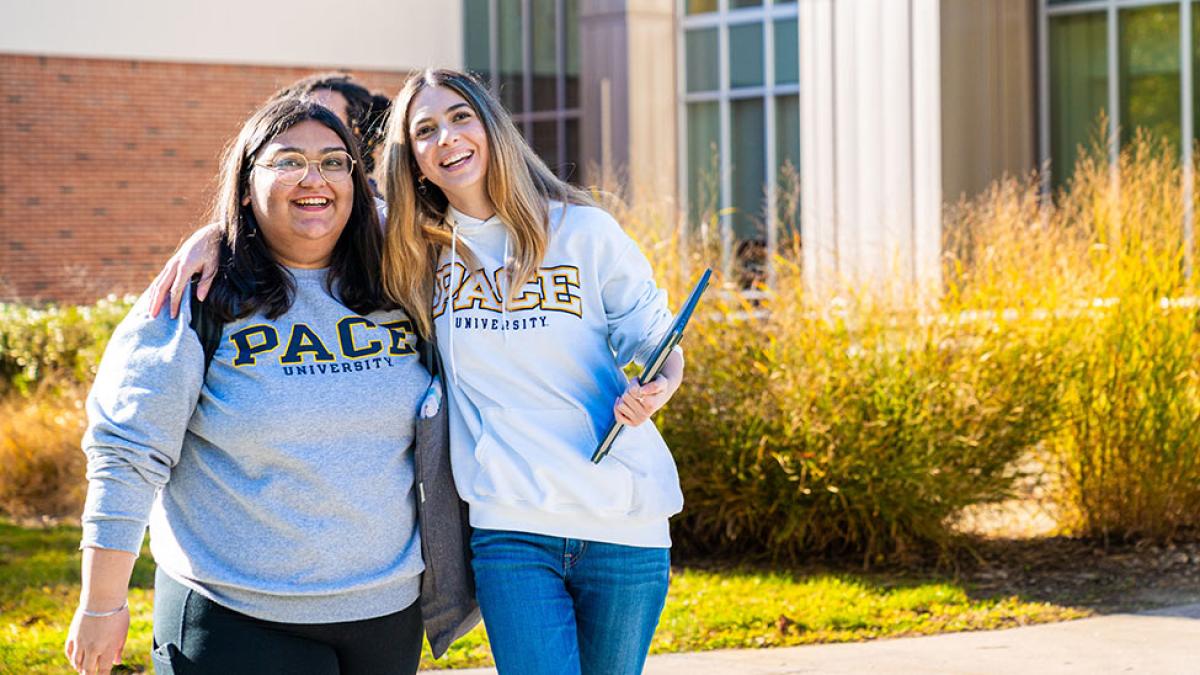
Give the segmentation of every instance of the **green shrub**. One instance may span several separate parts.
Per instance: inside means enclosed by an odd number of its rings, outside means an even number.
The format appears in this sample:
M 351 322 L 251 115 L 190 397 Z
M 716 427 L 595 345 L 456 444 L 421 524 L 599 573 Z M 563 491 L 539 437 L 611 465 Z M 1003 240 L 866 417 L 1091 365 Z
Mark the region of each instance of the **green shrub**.
M 89 385 L 112 331 L 129 310 L 133 301 L 132 296 L 121 299 L 111 296 L 89 306 L 52 306 L 37 308 L 16 304 L 0 304 L 0 394 L 7 387 L 26 394 L 40 382 L 58 378 Z

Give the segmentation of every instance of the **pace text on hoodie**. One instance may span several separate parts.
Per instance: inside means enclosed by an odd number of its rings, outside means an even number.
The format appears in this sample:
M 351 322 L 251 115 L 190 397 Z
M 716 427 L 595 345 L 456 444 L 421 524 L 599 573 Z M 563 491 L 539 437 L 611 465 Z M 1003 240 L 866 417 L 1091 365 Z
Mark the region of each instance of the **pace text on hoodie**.
M 205 379 L 202 347 L 190 324 L 190 304 L 184 301 L 178 318 L 148 316 L 149 293 L 144 294 L 112 335 L 87 402 L 89 426 L 83 440 L 90 484 L 83 516 L 83 545 L 137 553 L 149 520 L 152 553 L 158 566 L 175 580 L 226 607 L 257 618 L 288 623 L 328 623 L 374 618 L 404 609 L 417 598 L 423 568 L 413 485 L 412 439 L 417 402 L 430 380 L 416 353 L 412 325 L 402 310 L 381 311 L 360 317 L 325 290 L 326 270 L 292 270 L 297 287 L 291 309 L 275 320 L 256 314 L 228 323 Z
M 504 269 L 511 246 L 505 226 L 495 217 L 483 222 L 450 208 L 446 222 L 455 233 L 455 246 L 444 249 L 438 268 L 433 309 L 439 348 L 449 372 L 451 451 L 454 477 L 461 497 L 469 503 L 471 526 L 647 547 L 669 547 L 668 518 L 681 510 L 683 501 L 674 460 L 652 421 L 622 432 L 609 456 L 598 465 L 589 461 L 598 439 L 613 421 L 613 405 L 628 385 L 621 367 L 633 361 L 643 364 L 673 321 L 664 292 L 656 287 L 651 267 L 636 244 L 606 211 L 593 207 L 552 203 L 549 211 L 550 235 L 546 254 L 536 275 L 503 306 L 509 281 Z M 468 274 L 458 246 L 469 248 L 478 267 Z

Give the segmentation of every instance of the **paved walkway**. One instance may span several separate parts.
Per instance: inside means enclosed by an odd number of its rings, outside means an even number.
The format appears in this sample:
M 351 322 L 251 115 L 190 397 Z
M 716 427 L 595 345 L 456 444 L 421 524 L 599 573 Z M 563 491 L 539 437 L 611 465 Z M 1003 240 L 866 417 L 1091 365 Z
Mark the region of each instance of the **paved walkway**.
M 736 650 L 652 656 L 647 664 L 646 675 L 784 675 L 817 673 L 938 674 L 1002 674 L 1035 675 L 1065 673 L 1110 673 L 1200 674 L 1200 603 L 1135 614 L 1122 614 L 998 631 L 963 633 L 856 643 L 756 650 Z M 494 675 L 493 669 L 446 671 L 455 675 Z

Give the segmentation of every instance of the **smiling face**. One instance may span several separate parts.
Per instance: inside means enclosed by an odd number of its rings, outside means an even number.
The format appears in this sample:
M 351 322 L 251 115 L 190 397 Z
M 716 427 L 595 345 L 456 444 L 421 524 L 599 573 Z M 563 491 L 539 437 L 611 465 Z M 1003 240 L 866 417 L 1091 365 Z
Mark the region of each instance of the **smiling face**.
M 489 157 L 487 133 L 479 116 L 463 97 L 448 87 L 435 86 L 422 89 L 413 99 L 409 108 L 408 134 L 412 150 L 420 173 L 442 190 L 451 204 L 464 211 L 476 210 L 469 206 L 486 202 L 486 179 Z
M 307 120 L 297 124 L 274 138 L 255 155 L 255 165 L 250 177 L 249 193 L 243 202 L 251 205 L 266 244 L 279 262 L 290 267 L 315 268 L 327 266 L 333 250 L 347 223 L 353 207 L 354 183 L 350 176 L 340 181 L 328 182 L 318 170 L 319 160 L 328 153 L 348 150 L 339 136 L 330 128 L 315 120 Z M 309 160 L 308 171 L 297 185 L 285 185 L 280 172 L 268 167 L 275 165 L 281 156 L 298 152 Z

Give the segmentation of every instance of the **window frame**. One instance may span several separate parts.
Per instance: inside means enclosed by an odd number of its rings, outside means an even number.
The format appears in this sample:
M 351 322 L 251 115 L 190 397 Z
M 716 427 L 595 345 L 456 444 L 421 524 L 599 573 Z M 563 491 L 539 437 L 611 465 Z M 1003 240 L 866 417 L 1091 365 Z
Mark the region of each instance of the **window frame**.
M 556 151 L 554 161 L 542 157 L 559 178 L 577 183 L 581 180 L 581 160 L 577 137 L 576 157 L 569 157 L 567 145 L 567 125 L 573 121 L 578 127 L 581 117 L 582 106 L 568 107 L 566 103 L 567 56 L 566 33 L 566 3 L 581 0 L 553 0 L 555 13 L 554 24 L 555 58 L 555 104 L 553 108 L 533 111 L 533 51 L 531 23 L 532 0 L 519 0 L 521 12 L 521 66 L 522 112 L 509 111 L 511 118 L 533 148 L 533 127 L 534 123 L 555 122 Z M 492 94 L 500 101 L 500 26 L 499 15 L 501 0 L 486 0 L 488 9 L 488 68 L 486 72 L 475 71 L 486 77 L 486 82 Z M 463 50 L 465 67 L 470 36 L 466 34 L 464 18 L 464 41 Z M 578 74 L 579 85 L 582 89 L 581 74 Z M 571 47 L 577 51 L 580 45 L 576 44 Z
M 689 203 L 688 106 L 693 103 L 714 102 L 718 103 L 718 195 L 717 206 L 723 272 L 728 276 L 733 272 L 735 238 L 732 219 L 733 185 L 731 161 L 732 102 L 756 98 L 763 101 L 763 164 L 766 180 L 763 210 L 766 240 L 766 274 L 768 286 L 773 286 L 775 280 L 774 257 L 778 249 L 779 231 L 778 205 L 777 100 L 783 96 L 802 96 L 799 70 L 796 83 L 776 84 L 775 21 L 791 19 L 796 21 L 798 59 L 802 41 L 798 1 L 780 2 L 765 0 L 758 6 L 730 9 L 729 0 L 718 0 L 717 11 L 699 14 L 686 14 L 687 0 L 676 0 L 677 126 L 677 188 L 684 221 L 690 223 Z M 755 24 L 762 26 L 763 86 L 730 87 L 730 56 L 729 31 L 732 26 Z M 687 91 L 687 69 L 686 36 L 689 31 L 714 27 L 717 31 L 718 86 L 715 90 L 692 92 Z M 683 228 L 685 242 L 691 228 Z
M 1192 26 L 1196 0 L 1081 0 L 1050 5 L 1048 0 L 1038 0 L 1038 99 L 1039 153 L 1043 166 L 1050 166 L 1050 170 L 1042 172 L 1042 192 L 1047 195 L 1052 194 L 1051 171 L 1051 113 L 1049 27 L 1053 17 L 1105 12 L 1107 63 L 1107 95 L 1106 112 L 1108 116 L 1109 158 L 1114 186 L 1118 185 L 1117 164 L 1121 146 L 1119 131 L 1121 122 L 1120 39 L 1120 12 L 1124 10 L 1160 6 L 1177 6 L 1179 11 L 1180 107 L 1180 157 L 1182 169 L 1183 207 L 1183 241 L 1186 272 L 1190 278 L 1193 268 L 1194 235 L 1193 180 L 1193 146 L 1195 135 L 1193 116 L 1195 110 L 1193 61 L 1195 57 Z

